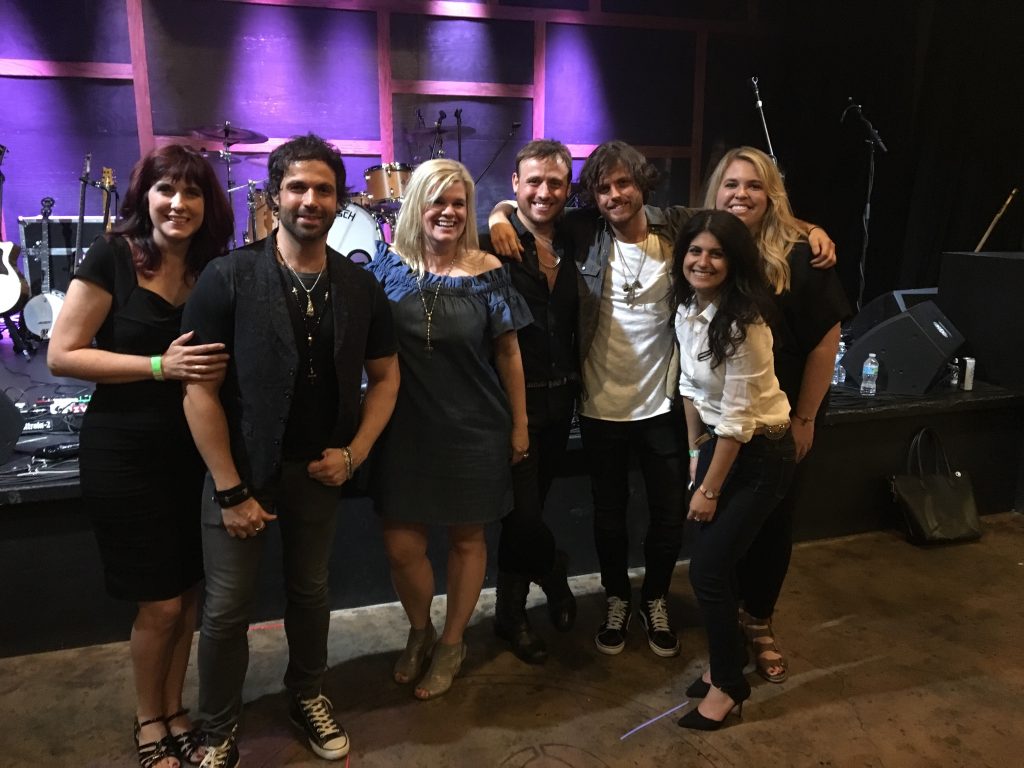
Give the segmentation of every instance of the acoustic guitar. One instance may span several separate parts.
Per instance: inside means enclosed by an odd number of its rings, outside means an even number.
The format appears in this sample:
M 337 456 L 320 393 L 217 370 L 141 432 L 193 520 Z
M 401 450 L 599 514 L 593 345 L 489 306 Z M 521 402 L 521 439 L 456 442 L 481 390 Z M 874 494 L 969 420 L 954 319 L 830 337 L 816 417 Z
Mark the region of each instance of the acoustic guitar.
M 17 269 L 17 260 L 20 249 L 14 242 L 0 242 L 0 316 L 16 311 L 23 306 L 30 293 L 28 284 L 24 277 Z M 0 171 L 0 213 L 3 209 L 3 190 L 4 176 Z M 6 147 L 0 145 L 0 165 L 6 153 Z

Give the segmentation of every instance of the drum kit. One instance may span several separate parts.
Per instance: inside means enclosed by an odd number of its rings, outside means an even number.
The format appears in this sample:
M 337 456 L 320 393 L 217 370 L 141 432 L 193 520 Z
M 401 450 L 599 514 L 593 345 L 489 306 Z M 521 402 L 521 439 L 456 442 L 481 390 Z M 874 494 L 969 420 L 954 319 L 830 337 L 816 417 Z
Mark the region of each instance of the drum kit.
M 414 167 L 408 163 L 393 162 L 367 167 L 363 174 L 365 185 L 364 191 L 351 193 L 340 206 L 327 238 L 330 247 L 358 263 L 369 263 L 377 243 L 393 232 Z M 193 137 L 217 142 L 222 146 L 217 151 L 217 159 L 226 166 L 226 183 L 229 202 L 233 202 L 233 194 L 245 191 L 247 215 L 243 241 L 249 243 L 268 237 L 277 223 L 277 217 L 270 204 L 267 178 L 260 180 L 248 179 L 243 183 L 235 184 L 233 168 L 241 163 L 257 159 L 241 156 L 230 148 L 237 144 L 262 144 L 268 140 L 267 136 L 256 131 L 235 126 L 227 121 L 221 124 L 200 127 L 190 131 Z M 457 110 L 458 124 L 455 128 L 442 127 L 439 120 L 433 127 L 416 129 L 413 134 L 433 137 L 430 156 L 444 156 L 443 139 L 445 134 L 456 132 L 460 157 L 462 135 L 472 135 L 475 130 L 461 125 L 461 110 Z M 233 235 L 232 248 L 238 245 Z

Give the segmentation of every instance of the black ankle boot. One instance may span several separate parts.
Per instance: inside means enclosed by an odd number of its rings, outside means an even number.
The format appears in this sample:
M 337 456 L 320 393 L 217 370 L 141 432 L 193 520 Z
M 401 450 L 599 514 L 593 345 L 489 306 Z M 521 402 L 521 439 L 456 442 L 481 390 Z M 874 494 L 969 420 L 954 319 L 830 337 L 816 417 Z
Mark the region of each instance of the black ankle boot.
M 538 583 L 542 588 L 547 598 L 547 605 L 549 616 L 554 627 L 561 632 L 568 632 L 573 628 L 576 618 L 577 609 L 576 600 L 568 584 L 567 566 L 568 556 L 564 551 L 556 551 L 554 563 L 550 572 L 541 578 Z
M 525 605 L 530 583 L 527 577 L 499 571 L 497 581 L 494 629 L 496 635 L 510 644 L 512 652 L 524 662 L 532 664 L 544 663 L 547 658 L 547 651 L 543 639 L 530 627 L 526 614 Z

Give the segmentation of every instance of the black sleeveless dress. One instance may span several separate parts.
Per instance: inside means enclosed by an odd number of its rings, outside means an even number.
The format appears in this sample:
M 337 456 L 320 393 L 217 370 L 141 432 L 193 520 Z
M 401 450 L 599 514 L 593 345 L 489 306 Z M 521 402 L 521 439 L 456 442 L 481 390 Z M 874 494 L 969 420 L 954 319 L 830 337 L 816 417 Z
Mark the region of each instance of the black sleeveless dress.
M 121 384 L 98 384 L 85 416 L 80 437 L 81 490 L 92 519 L 105 572 L 106 589 L 112 597 L 134 601 L 153 601 L 173 598 L 203 578 L 199 515 L 204 469 L 183 415 L 181 382 L 148 380 Z M 138 285 L 128 243 L 119 237 L 111 242 L 99 239 L 90 249 L 74 277 L 94 284 L 113 295 L 113 304 L 96 337 L 97 348 L 115 352 L 150 356 L 162 354 L 179 334 L 183 306 L 173 306 L 158 295 Z

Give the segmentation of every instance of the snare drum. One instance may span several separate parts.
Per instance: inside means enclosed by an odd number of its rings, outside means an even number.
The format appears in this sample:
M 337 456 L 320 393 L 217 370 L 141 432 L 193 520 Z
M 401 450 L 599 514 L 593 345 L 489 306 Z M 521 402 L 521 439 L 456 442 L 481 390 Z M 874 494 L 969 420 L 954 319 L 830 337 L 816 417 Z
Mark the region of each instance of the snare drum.
M 327 245 L 359 265 L 369 263 L 376 248 L 377 241 L 382 239 L 382 233 L 378 221 L 369 211 L 351 203 L 344 206 L 339 212 L 327 236 Z
M 244 239 L 244 243 L 251 243 L 266 238 L 277 224 L 277 218 L 269 203 L 269 196 L 263 189 L 256 189 L 253 193 L 253 206 L 250 210 Z
M 413 170 L 412 166 L 402 163 L 388 163 L 367 168 L 364 172 L 367 193 L 371 199 L 370 207 L 383 210 L 396 210 L 401 206 L 401 202 Z

